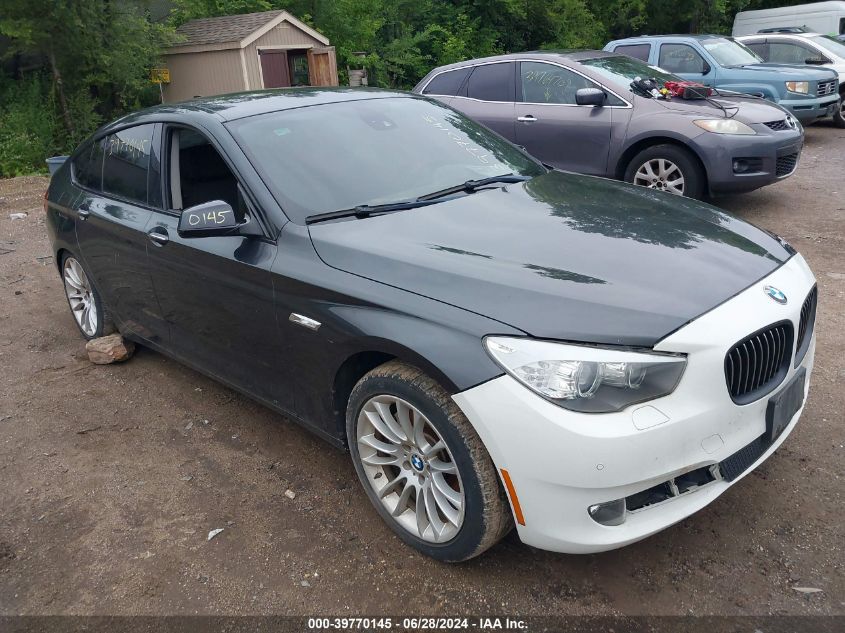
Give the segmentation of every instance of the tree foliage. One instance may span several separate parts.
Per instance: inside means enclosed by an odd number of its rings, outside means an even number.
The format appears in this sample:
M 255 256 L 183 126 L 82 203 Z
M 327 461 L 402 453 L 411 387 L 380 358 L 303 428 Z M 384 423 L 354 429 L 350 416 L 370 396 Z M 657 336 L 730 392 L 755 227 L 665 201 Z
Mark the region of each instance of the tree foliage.
M 671 0 L 1 0 L 0 27 L 0 176 L 41 167 L 44 154 L 69 150 L 101 122 L 158 100 L 158 88 L 149 82 L 150 69 L 161 62 L 162 49 L 174 41 L 174 29 L 189 19 L 280 9 L 287 10 L 325 34 L 336 48 L 342 81 L 347 67 L 367 66 L 371 85 L 409 89 L 434 66 L 505 52 L 555 48 L 600 48 L 610 39 L 645 33 L 688 32 L 728 33 L 736 11 L 802 3 L 801 0 Z M 354 53 L 365 52 L 363 59 Z

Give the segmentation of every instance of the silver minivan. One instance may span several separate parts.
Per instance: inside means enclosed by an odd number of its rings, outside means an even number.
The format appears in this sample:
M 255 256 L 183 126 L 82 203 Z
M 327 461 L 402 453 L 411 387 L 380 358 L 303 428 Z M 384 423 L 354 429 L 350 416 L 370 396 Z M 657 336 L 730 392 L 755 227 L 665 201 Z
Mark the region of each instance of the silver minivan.
M 553 52 L 539 51 L 478 59 L 436 68 L 420 81 L 413 91 L 436 98 L 476 120 L 522 147 L 546 164 L 559 169 L 612 178 L 691 197 L 750 191 L 792 175 L 797 166 L 803 144 L 803 127 L 780 106 L 752 96 L 688 89 L 680 78 L 629 56 L 599 51 Z

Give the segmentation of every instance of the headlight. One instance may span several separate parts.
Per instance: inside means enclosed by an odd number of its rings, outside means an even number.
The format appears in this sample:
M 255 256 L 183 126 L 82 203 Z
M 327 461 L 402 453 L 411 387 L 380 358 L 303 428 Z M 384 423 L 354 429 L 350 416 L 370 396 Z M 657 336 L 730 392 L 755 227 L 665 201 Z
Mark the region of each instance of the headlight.
M 719 134 L 752 135 L 757 134 L 754 130 L 743 122 L 732 119 L 709 119 L 705 120 L 695 120 L 694 124 L 707 131 Z
M 560 406 L 570 410 L 589 413 L 604 413 L 618 411 L 633 404 L 661 397 L 674 391 L 685 369 L 686 358 L 681 355 L 646 353 L 556 343 L 520 338 L 486 337 L 484 343 L 490 355 L 505 371 L 531 390 Z
M 789 81 L 784 83 L 788 91 L 796 93 L 805 94 L 809 94 L 809 82 L 805 81 Z

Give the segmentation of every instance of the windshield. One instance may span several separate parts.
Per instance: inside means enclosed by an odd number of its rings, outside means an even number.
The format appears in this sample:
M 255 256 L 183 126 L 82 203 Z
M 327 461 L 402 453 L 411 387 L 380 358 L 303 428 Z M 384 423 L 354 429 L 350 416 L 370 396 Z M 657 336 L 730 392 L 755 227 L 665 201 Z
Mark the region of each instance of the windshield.
M 376 205 L 411 199 L 472 180 L 505 174 L 533 176 L 546 172 L 542 166 L 505 140 L 443 105 L 418 98 L 392 97 L 366 99 L 298 108 L 245 118 L 228 124 L 237 141 L 291 220 L 302 224 L 308 215 L 347 209 L 360 205 Z
M 821 35 L 810 38 L 814 43 L 822 47 L 841 58 L 845 58 L 845 44 L 832 37 L 825 35 Z
M 726 67 L 747 65 L 761 63 L 763 60 L 752 51 L 744 45 L 734 40 L 725 38 L 714 38 L 701 41 L 702 46 L 709 52 L 719 65 Z
M 634 58 L 626 56 L 613 56 L 583 60 L 579 63 L 592 69 L 621 88 L 631 91 L 630 83 L 637 77 L 644 79 L 654 78 L 661 85 L 668 81 L 682 81 L 679 77 L 666 72 L 658 67 L 653 66 Z

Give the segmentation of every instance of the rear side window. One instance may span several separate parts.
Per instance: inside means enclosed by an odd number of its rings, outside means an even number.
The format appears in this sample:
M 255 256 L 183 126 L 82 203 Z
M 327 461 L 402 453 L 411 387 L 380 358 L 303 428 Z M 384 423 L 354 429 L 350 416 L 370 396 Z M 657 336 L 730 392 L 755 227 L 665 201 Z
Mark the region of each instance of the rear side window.
M 104 145 L 103 191 L 126 200 L 146 205 L 148 201 L 149 168 L 155 124 L 146 124 L 122 130 L 106 137 Z
M 97 191 L 101 190 L 102 184 L 102 178 L 103 160 L 104 154 L 102 141 L 97 141 L 92 143 L 77 156 L 72 163 L 72 171 L 73 179 L 81 186 Z
M 632 45 L 627 45 L 617 46 L 614 50 L 614 52 L 626 55 L 645 62 L 648 62 L 650 53 L 651 44 L 636 44 Z
M 513 102 L 515 98 L 515 79 L 514 75 L 515 67 L 514 62 L 505 62 L 476 66 L 469 78 L 467 88 L 467 97 L 485 101 Z
M 457 95 L 465 80 L 472 69 L 470 68 L 462 68 L 456 70 L 448 71 L 435 76 L 428 84 L 423 91 L 423 94 L 429 94 L 449 96 L 453 96 Z
M 694 73 L 703 74 L 705 66 L 704 58 L 693 48 L 686 44 L 661 44 L 660 49 L 658 66 L 670 73 Z

